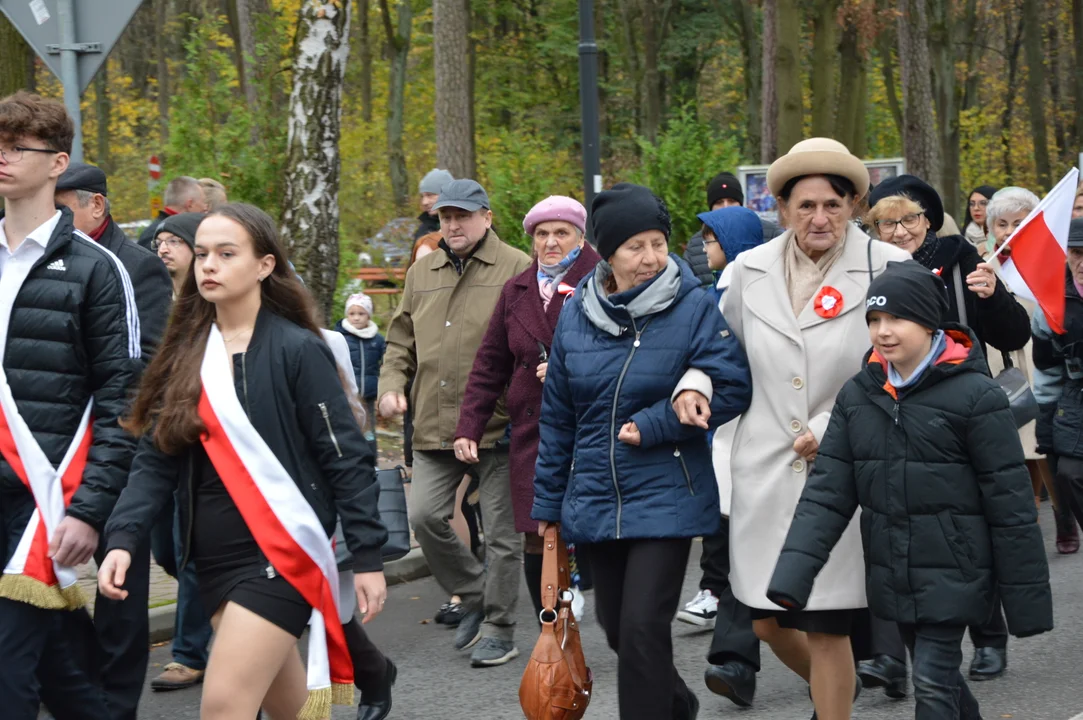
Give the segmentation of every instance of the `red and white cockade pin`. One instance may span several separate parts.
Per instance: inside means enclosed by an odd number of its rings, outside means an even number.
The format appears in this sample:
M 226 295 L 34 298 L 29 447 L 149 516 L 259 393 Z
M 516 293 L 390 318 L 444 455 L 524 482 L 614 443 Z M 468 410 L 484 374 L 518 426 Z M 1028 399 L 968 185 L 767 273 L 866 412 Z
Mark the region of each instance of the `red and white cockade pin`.
M 823 318 L 830 319 L 836 317 L 841 311 L 843 307 L 843 298 L 841 293 L 836 289 L 830 286 L 824 286 L 817 294 L 814 299 L 814 309 L 817 314 Z
M 562 295 L 573 296 L 575 293 L 575 287 L 563 282 L 558 284 L 557 292 Z

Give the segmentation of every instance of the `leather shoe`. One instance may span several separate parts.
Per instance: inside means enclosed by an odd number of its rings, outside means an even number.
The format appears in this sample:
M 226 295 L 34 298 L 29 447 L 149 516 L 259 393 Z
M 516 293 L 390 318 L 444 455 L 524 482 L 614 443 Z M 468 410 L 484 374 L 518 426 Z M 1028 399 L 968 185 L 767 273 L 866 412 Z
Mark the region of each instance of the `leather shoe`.
M 391 660 L 387 658 L 387 668 L 382 686 L 374 691 L 363 692 L 361 701 L 358 707 L 357 720 L 383 720 L 389 716 L 392 705 L 392 689 L 397 677 L 397 668 Z
M 887 655 L 880 655 L 871 660 L 859 662 L 857 669 L 857 674 L 863 686 L 867 688 L 883 687 L 886 697 L 894 699 L 901 699 L 906 697 L 907 689 L 907 668 L 904 662 Z
M 1006 649 L 984 647 L 976 649 L 974 657 L 969 669 L 969 678 L 976 681 L 990 680 L 1001 676 L 1007 668 L 1007 658 Z
M 730 699 L 733 703 L 740 707 L 750 707 L 753 702 L 756 684 L 756 673 L 752 666 L 739 661 L 730 661 L 720 665 L 711 665 L 705 672 L 704 680 L 707 687 L 714 693 Z

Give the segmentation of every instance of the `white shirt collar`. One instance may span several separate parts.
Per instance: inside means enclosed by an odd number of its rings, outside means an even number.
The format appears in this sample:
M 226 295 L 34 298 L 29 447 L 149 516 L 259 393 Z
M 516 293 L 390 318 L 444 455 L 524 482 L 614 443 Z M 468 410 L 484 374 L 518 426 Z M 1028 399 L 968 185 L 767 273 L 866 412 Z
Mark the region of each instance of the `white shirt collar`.
M 44 249 L 47 245 L 61 218 L 61 212 L 58 210 L 53 216 L 25 237 L 24 243 L 29 240 Z M 4 226 L 7 218 L 2 218 L 0 221 L 0 246 L 10 251 Z

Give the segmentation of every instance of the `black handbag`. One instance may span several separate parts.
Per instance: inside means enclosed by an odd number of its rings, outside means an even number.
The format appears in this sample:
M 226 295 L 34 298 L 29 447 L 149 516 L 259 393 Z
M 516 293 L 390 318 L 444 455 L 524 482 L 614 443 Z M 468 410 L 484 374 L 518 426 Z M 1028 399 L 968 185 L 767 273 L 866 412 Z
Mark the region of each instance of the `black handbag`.
M 1014 365 L 1008 352 L 1001 352 L 1005 368 L 994 378 L 1008 398 L 1017 430 L 1040 417 L 1040 410 L 1026 374 Z M 957 263 L 953 270 L 953 277 L 955 284 L 955 291 L 960 320 L 963 325 L 968 325 L 960 269 Z
M 404 488 L 405 472 L 401 465 L 394 468 L 376 471 L 377 481 L 380 487 L 378 506 L 380 520 L 388 531 L 388 538 L 381 550 L 383 562 L 388 562 L 400 559 L 410 551 L 410 534 Z M 352 557 L 346 545 L 340 519 L 336 525 L 335 538 L 336 563 L 341 572 L 352 568 Z
M 401 465 L 390 469 L 377 470 L 377 479 L 380 489 L 378 508 L 381 521 L 387 529 L 388 537 L 382 548 L 382 557 L 385 562 L 397 560 L 405 556 L 410 550 L 410 535 L 406 499 L 404 490 L 405 470 Z

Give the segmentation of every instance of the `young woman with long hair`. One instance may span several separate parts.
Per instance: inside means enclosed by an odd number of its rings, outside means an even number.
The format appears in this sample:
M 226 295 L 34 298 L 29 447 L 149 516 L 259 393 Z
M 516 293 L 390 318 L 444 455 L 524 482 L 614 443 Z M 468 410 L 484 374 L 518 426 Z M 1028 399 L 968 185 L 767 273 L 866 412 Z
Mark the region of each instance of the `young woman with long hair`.
M 333 356 L 320 334 L 313 300 L 289 267 L 270 216 L 250 205 L 230 204 L 207 216 L 196 233 L 194 268 L 178 298 L 160 350 L 148 368 L 126 427 L 141 438 L 129 479 L 106 528 L 109 551 L 99 571 L 99 587 L 105 596 L 120 600 L 133 549 L 144 541 L 167 498 L 176 490 L 182 530 L 184 561 L 195 561 L 201 598 L 211 614 L 215 635 L 203 689 L 201 718 L 251 720 L 261 708 L 274 719 L 329 718 L 331 701 L 352 700 L 352 668 L 337 613 L 337 573 L 330 537 L 338 515 L 353 559 L 354 583 L 361 612 L 370 620 L 382 609 L 386 594 L 380 550 L 387 533 L 378 519 L 373 457 L 344 389 Z M 295 643 L 307 625 L 311 625 L 307 678 Z

